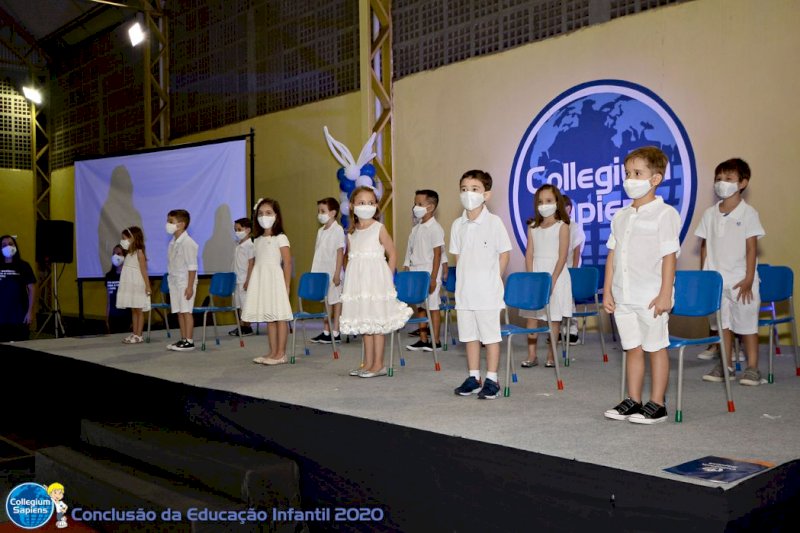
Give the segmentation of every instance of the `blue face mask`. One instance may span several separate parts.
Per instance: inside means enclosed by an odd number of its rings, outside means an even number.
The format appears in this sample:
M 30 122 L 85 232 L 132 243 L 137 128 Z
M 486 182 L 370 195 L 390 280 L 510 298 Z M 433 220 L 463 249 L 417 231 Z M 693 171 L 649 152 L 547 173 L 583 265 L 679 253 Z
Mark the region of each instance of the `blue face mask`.
M 11 245 L 7 245 L 2 248 L 2 253 L 4 257 L 9 259 L 13 257 L 17 252 L 17 248 L 15 246 Z

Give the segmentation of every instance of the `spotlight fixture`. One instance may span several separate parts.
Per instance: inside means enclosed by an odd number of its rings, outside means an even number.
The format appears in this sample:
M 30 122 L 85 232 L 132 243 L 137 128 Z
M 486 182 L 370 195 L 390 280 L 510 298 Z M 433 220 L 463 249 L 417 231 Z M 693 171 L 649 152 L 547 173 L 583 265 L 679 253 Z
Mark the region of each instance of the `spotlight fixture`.
M 131 43 L 131 45 L 135 47 L 139 44 L 145 39 L 145 35 L 143 30 L 141 24 L 137 21 L 129 28 L 128 33 Z
M 31 86 L 23 86 L 23 93 L 26 98 L 32 102 L 36 104 L 41 104 L 42 100 L 42 96 L 39 90 Z

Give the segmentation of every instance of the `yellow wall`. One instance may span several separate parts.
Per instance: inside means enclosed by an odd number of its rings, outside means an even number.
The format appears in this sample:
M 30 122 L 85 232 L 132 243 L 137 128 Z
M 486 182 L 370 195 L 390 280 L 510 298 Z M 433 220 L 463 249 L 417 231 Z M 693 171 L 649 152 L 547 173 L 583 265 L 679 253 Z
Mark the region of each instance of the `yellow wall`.
M 704 209 L 713 203 L 712 172 L 719 161 L 738 156 L 749 161 L 754 175 L 745 197 L 759 212 L 768 236 L 762 240 L 760 262 L 787 264 L 800 273 L 800 248 L 795 244 L 800 222 L 800 180 L 794 179 L 795 169 L 800 168 L 800 111 L 795 104 L 800 86 L 800 69 L 796 68 L 796 55 L 800 47 L 800 1 L 778 0 L 765 4 L 748 0 L 698 0 L 612 21 L 564 36 L 404 78 L 395 84 L 395 167 L 398 213 L 411 206 L 414 189 L 432 186 L 442 195 L 439 217 L 448 232 L 451 221 L 461 213 L 457 195 L 458 177 L 469 168 L 487 169 L 495 178 L 494 196 L 488 205 L 509 222 L 507 199 L 509 175 L 517 147 L 530 122 L 547 103 L 569 87 L 596 79 L 621 79 L 643 85 L 662 97 L 682 121 L 693 145 L 697 163 L 699 188 L 695 213 L 679 261 L 679 268 L 698 268 L 697 240 L 692 235 Z M 398 233 L 401 238 L 410 232 L 410 216 L 398 215 Z M 522 251 L 516 248 L 508 271 L 523 269 Z
M 0 221 L 0 235 L 8 234 L 16 235 L 21 257 L 35 268 L 35 230 L 33 173 L 29 171 L 0 169 Z

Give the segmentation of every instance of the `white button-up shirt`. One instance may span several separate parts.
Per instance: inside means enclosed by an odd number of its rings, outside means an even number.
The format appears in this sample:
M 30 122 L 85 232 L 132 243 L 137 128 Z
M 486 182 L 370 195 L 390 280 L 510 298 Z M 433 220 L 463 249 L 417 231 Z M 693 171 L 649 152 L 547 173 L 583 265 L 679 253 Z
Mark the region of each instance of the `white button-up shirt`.
M 451 227 L 449 252 L 458 256 L 456 267 L 456 309 L 471 310 L 499 310 L 505 307 L 503 283 L 499 267 L 499 254 L 512 250 L 507 230 L 499 217 L 489 212 L 485 204 L 482 211 L 473 222 L 468 219 L 466 211 L 454 221 Z
M 408 267 L 412 270 L 423 270 L 428 272 L 432 271 L 434 252 L 434 248 L 441 247 L 440 263 L 446 261 L 445 257 L 444 242 L 444 230 L 435 217 L 431 217 L 428 221 L 416 224 L 412 229 L 409 238 L 405 257 L 404 266 Z
M 183 282 L 188 281 L 188 272 L 198 270 L 198 244 L 191 238 L 187 232 L 183 232 L 177 239 L 173 238 L 170 242 L 168 248 L 168 272 L 170 281 L 177 282 Z
M 654 200 L 636 209 L 631 204 L 619 210 L 612 219 L 611 232 L 607 244 L 608 250 L 614 250 L 613 267 L 612 294 L 616 303 L 646 306 L 660 293 L 662 278 L 662 261 L 664 256 L 680 252 L 679 236 L 681 223 L 679 214 L 673 207 L 664 203 L 662 197 L 658 196 Z
M 757 211 L 743 200 L 728 214 L 721 213 L 719 209 L 720 202 L 706 210 L 696 231 L 695 235 L 706 240 L 706 259 L 704 265 L 704 270 L 716 270 L 722 275 L 725 288 L 731 287 L 744 279 L 746 275 L 746 242 L 748 238 L 753 237 L 761 238 L 765 235 L 765 231 L 761 224 Z

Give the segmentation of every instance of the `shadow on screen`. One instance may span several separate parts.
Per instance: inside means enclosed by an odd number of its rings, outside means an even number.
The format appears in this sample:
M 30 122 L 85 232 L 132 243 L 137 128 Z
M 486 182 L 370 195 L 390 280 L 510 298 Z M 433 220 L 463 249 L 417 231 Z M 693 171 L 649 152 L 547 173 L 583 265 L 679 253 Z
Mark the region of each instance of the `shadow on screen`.
M 100 213 L 98 229 L 98 253 L 102 272 L 108 271 L 111 265 L 110 260 L 114 246 L 120 242 L 122 229 L 132 226 L 143 227 L 141 214 L 133 205 L 133 184 L 129 173 L 126 167 L 121 165 L 114 168 L 111 175 L 108 195 Z
M 231 216 L 230 207 L 226 204 L 222 204 L 215 210 L 214 226 L 213 233 L 210 239 L 205 242 L 203 248 L 202 255 L 203 273 L 226 272 L 231 271 L 231 267 L 233 260 L 235 249 L 235 243 L 233 235 L 233 221 Z

